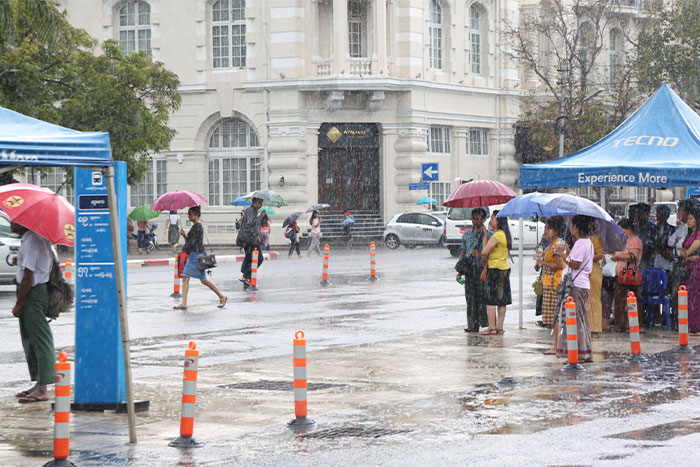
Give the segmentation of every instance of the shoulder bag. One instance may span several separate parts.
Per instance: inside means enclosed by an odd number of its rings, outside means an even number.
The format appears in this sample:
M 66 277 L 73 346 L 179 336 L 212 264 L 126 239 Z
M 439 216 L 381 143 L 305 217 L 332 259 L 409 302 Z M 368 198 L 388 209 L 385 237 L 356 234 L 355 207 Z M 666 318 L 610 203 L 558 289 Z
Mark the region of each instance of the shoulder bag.
M 205 250 L 205 253 L 199 256 L 198 263 L 198 270 L 207 270 L 217 267 L 217 262 L 215 256 L 216 255 L 212 253 L 207 255 Z M 211 251 L 210 243 L 209 242 L 206 233 L 203 228 L 203 231 L 207 240 L 207 243 Z
M 643 283 L 643 277 L 642 273 L 637 266 L 635 254 L 630 253 L 631 261 L 628 261 L 625 267 L 618 273 L 617 278 L 619 284 L 627 286 L 641 286 Z

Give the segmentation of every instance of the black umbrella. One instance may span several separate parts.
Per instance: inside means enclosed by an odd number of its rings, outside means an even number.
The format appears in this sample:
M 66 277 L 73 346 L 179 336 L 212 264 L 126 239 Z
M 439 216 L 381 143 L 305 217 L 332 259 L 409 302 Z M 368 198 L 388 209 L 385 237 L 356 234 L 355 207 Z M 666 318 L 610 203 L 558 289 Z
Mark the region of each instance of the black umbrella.
M 283 223 L 283 227 L 286 227 L 292 224 L 303 214 L 305 214 L 302 212 L 294 212 L 285 219 Z

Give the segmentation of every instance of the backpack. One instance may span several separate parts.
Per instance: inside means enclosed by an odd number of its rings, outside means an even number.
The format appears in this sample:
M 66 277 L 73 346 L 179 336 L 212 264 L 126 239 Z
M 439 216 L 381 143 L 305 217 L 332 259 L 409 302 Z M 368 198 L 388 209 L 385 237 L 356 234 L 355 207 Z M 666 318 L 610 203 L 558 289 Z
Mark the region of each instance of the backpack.
M 49 298 L 48 303 L 47 318 L 54 320 L 58 318 L 61 313 L 70 311 L 74 301 L 74 292 L 72 287 L 65 279 L 56 258 L 54 258 L 50 275 L 47 285 Z
M 293 226 L 288 226 L 285 231 L 285 234 L 284 234 L 287 239 L 291 239 L 292 238 L 294 234 L 294 229 L 291 227 Z
M 352 227 L 353 226 L 355 221 L 354 220 L 353 216 L 348 216 L 343 220 L 341 224 L 344 226 L 348 226 Z

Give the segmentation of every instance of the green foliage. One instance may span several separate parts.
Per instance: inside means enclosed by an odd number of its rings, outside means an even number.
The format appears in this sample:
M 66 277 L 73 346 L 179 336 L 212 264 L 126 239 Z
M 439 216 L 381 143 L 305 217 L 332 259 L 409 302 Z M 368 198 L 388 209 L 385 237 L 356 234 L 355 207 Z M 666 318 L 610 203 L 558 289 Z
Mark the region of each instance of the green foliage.
M 146 53 L 122 54 L 117 43 L 109 41 L 102 44 L 101 53 L 97 55 L 97 43 L 82 30 L 69 27 L 60 13 L 55 17 L 43 15 L 59 23 L 55 30 L 60 39 L 42 39 L 43 35 L 27 27 L 26 14 L 18 5 L 33 3 L 53 3 L 40 0 L 11 0 L 17 7 L 12 10 L 15 16 L 11 34 L 7 35 L 7 28 L 0 30 L 5 32 L 4 39 L 0 39 L 0 105 L 27 115 L 81 131 L 107 131 L 110 135 L 113 159 L 127 161 L 129 183 L 139 182 L 145 173 L 151 154 L 168 149 L 175 132 L 167 126 L 169 114 L 178 109 L 181 102 L 178 77 Z
M 684 100 L 700 110 L 700 3 L 696 0 L 675 0 L 667 8 L 653 11 L 657 23 L 645 29 L 640 33 L 636 69 L 641 88 L 649 92 L 656 90 L 662 83 L 667 82 L 675 89 Z

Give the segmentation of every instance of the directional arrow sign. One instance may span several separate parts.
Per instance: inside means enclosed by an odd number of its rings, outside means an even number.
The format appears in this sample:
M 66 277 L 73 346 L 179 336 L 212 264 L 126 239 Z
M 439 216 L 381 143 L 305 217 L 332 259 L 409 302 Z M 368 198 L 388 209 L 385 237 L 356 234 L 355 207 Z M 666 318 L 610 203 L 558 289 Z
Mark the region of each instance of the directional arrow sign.
M 427 182 L 438 181 L 439 179 L 438 163 L 422 163 L 422 170 L 421 168 L 422 176 L 422 181 Z

